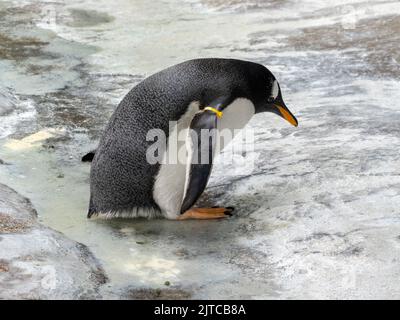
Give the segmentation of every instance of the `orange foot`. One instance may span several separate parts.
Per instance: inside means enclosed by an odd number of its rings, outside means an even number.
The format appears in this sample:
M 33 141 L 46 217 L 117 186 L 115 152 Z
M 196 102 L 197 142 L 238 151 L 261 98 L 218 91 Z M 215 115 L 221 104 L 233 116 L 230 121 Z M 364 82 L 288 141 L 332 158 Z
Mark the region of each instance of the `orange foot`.
M 226 218 L 232 215 L 232 213 L 234 209 L 233 207 L 213 207 L 211 208 L 192 208 L 188 210 L 182 214 L 176 219 L 178 220 L 199 219 L 205 220 L 203 219 L 217 219 Z

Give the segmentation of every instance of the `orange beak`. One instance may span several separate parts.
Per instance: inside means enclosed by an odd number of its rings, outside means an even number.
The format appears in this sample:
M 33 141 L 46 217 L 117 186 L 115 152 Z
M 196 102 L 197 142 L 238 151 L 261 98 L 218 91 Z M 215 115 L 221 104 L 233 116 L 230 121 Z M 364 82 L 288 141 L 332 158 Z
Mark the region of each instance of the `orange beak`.
M 286 106 L 283 106 L 275 104 L 274 106 L 279 110 L 279 115 L 289 122 L 291 124 L 296 127 L 298 126 L 298 121 Z

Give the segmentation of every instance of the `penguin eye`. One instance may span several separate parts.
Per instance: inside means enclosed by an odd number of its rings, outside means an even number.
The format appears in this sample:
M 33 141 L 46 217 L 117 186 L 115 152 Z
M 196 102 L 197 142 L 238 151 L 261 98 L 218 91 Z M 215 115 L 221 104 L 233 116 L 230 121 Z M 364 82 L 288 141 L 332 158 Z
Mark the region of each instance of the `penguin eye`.
M 275 98 L 271 96 L 270 96 L 267 101 L 269 102 L 267 103 L 273 103 L 275 100 Z

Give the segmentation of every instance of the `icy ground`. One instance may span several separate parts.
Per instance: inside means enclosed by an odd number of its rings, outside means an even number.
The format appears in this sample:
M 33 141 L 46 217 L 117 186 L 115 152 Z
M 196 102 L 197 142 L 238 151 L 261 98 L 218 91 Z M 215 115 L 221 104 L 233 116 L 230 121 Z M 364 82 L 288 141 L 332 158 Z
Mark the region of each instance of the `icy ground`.
M 100 297 L 147 298 L 345 298 L 400 299 L 400 50 L 400 2 L 387 0 L 277 1 L 168 0 L 164 1 L 127 0 L 109 1 L 28 1 L 0 1 L 0 170 L 0 182 L 8 185 L 30 199 L 37 210 L 42 223 L 88 246 L 101 263 L 110 280 L 100 291 Z M 236 216 L 226 221 L 177 222 L 165 221 L 87 221 L 85 217 L 88 199 L 88 165 L 79 163 L 80 156 L 96 145 L 100 133 L 116 105 L 128 90 L 144 77 L 167 66 L 195 57 L 234 57 L 262 63 L 271 69 L 280 81 L 286 103 L 299 120 L 299 128 L 294 128 L 273 115 L 258 114 L 248 126 L 257 130 L 254 171 L 239 175 L 233 166 L 216 166 L 202 202 L 236 206 Z

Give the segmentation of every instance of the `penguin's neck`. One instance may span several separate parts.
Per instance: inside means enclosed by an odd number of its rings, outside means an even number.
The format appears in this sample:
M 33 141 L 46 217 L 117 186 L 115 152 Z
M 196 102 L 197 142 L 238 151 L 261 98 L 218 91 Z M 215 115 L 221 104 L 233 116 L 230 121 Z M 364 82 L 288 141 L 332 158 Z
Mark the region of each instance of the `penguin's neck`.
M 217 149 L 221 150 L 233 139 L 235 135 L 239 133 L 241 129 L 243 129 L 253 116 L 255 113 L 255 107 L 253 103 L 249 100 L 245 98 L 237 98 L 223 110 L 223 115 L 218 121 L 217 127 L 221 134 L 223 135 L 224 139 L 219 139 L 220 145 Z M 224 135 L 224 130 L 229 130 L 231 134 Z M 228 137 L 231 136 L 231 139 Z

